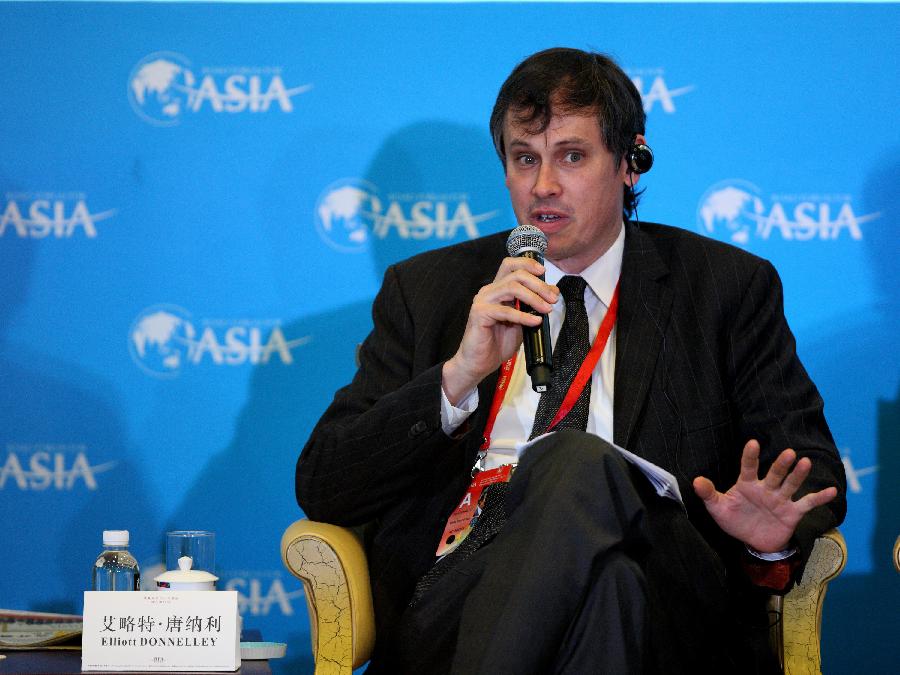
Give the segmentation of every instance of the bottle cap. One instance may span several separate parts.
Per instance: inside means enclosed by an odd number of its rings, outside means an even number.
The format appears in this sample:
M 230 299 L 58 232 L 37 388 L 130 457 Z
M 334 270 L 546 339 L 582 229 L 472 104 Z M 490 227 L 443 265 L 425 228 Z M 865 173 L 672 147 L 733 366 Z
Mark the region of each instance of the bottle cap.
M 103 530 L 103 546 L 127 546 L 129 543 L 129 530 Z

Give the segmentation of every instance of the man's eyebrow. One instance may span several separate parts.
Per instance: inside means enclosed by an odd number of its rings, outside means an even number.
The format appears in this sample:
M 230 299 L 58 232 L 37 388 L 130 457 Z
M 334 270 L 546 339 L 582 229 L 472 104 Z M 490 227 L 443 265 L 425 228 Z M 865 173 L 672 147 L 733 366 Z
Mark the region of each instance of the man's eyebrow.
M 584 145 L 590 142 L 585 138 L 577 136 L 570 136 L 556 141 L 553 146 L 580 145 Z M 508 145 L 510 147 L 522 147 L 527 148 L 532 146 L 532 143 L 525 139 L 520 137 L 511 140 Z
M 583 145 L 589 143 L 588 139 L 582 137 L 576 136 L 572 136 L 558 140 L 555 145 L 559 146 L 568 145 Z
M 524 147 L 526 148 L 532 146 L 529 142 L 522 138 L 514 138 L 508 143 L 509 147 Z

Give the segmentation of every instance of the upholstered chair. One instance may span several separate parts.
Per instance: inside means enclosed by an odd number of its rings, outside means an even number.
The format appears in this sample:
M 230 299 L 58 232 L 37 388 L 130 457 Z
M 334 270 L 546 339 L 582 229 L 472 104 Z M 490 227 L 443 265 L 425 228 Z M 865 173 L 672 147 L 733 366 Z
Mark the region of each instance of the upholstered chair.
M 287 568 L 303 582 L 309 611 L 312 648 L 316 664 L 315 675 L 348 675 L 368 661 L 375 642 L 374 616 L 369 577 L 364 550 L 357 535 L 349 529 L 303 519 L 292 524 L 284 533 L 281 545 L 282 559 Z M 847 551 L 843 536 L 833 529 L 817 540 L 800 582 L 785 596 L 772 596 L 770 607 L 774 618 L 771 634 L 773 648 L 781 660 L 786 675 L 812 675 L 820 673 L 820 635 L 823 602 L 828 582 L 839 574 L 845 564 Z M 900 538 L 894 550 L 895 563 L 900 570 Z

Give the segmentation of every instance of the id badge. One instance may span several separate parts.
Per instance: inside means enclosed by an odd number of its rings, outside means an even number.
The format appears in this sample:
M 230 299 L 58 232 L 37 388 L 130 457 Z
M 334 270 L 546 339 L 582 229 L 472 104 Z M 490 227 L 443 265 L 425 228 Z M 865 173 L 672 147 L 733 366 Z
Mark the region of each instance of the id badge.
M 486 487 L 491 484 L 509 481 L 515 465 L 510 464 L 477 473 L 473 479 L 462 500 L 449 517 L 436 552 L 437 557 L 441 557 L 451 552 L 468 536 L 481 513 L 483 506 L 483 494 Z

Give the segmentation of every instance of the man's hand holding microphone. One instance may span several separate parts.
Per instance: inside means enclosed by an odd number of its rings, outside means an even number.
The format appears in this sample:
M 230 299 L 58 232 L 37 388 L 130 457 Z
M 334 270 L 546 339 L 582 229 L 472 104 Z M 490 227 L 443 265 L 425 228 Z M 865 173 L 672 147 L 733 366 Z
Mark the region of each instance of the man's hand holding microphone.
M 543 253 L 546 249 L 546 236 L 535 226 L 523 225 L 514 229 L 507 242 L 509 256 L 503 260 L 493 281 L 480 289 L 473 300 L 462 341 L 456 353 L 443 365 L 442 378 L 443 390 L 451 404 L 455 405 L 469 394 L 486 377 L 517 352 L 523 340 L 523 329 L 526 334 L 526 353 L 528 371 L 532 375 L 534 389 L 549 383 L 552 348 L 550 344 L 547 315 L 559 297 L 559 288 L 544 282 Z

